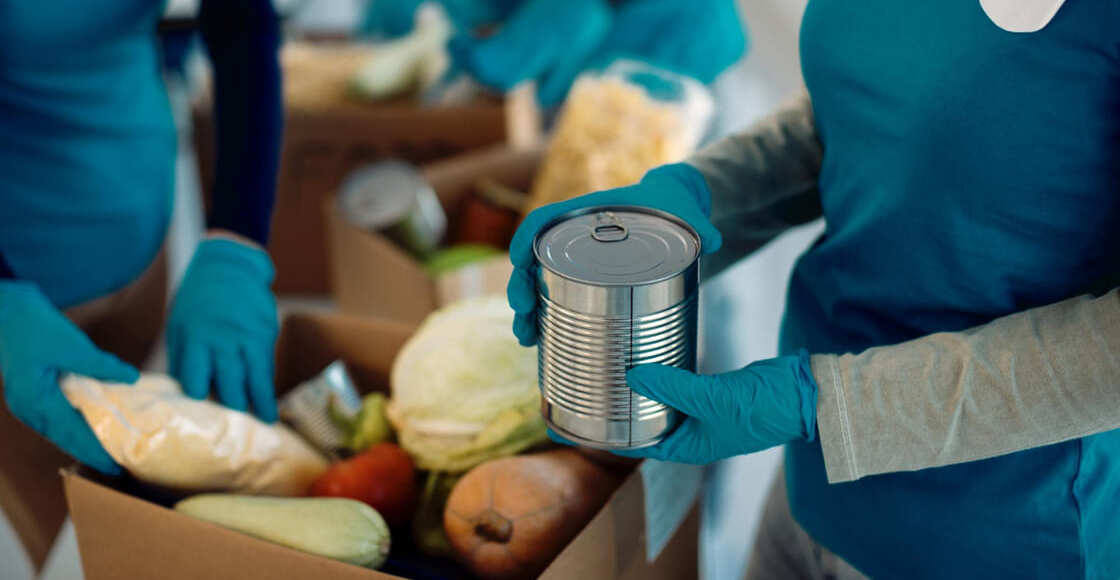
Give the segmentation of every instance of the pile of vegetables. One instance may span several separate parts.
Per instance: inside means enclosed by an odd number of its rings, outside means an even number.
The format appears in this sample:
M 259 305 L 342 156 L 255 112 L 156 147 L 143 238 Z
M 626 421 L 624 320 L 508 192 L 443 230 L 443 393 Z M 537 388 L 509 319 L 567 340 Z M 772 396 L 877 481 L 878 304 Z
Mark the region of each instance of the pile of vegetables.
M 331 465 L 311 486 L 304 498 L 257 497 L 222 494 L 199 495 L 179 502 L 174 508 L 184 514 L 309 553 L 374 569 L 386 564 L 392 535 L 407 533 L 412 546 L 429 556 L 452 558 L 479 577 L 499 579 L 531 577 L 540 573 L 604 503 L 617 482 L 617 474 L 570 448 L 516 456 L 548 441 L 539 410 L 535 350 L 519 346 L 509 330 L 513 315 L 502 296 L 462 301 L 432 314 L 400 351 L 391 372 L 391 397 L 376 392 L 365 396 L 357 416 L 333 418 L 346 435 L 346 446 L 354 454 Z

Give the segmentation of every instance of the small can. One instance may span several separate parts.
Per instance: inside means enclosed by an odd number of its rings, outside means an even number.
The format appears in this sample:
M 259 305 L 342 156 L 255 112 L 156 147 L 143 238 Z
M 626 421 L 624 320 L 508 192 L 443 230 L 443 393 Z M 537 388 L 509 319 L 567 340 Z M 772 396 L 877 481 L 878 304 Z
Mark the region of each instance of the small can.
M 700 242 L 694 229 L 668 213 L 636 206 L 598 206 L 565 214 L 544 228 L 533 243 L 537 262 L 539 383 L 542 393 L 542 412 L 548 425 L 558 434 L 580 445 L 603 449 L 637 448 L 657 444 L 680 420 L 678 411 L 632 392 L 624 375 L 630 367 L 653 362 L 695 371 Z
M 343 182 L 339 196 L 339 206 L 347 220 L 354 225 L 365 230 L 381 232 L 421 260 L 436 250 L 447 229 L 446 215 L 432 187 L 413 165 L 397 160 L 384 160 L 355 170 Z
M 491 245 L 497 248 L 508 248 L 523 208 L 527 201 L 527 195 L 504 186 L 488 178 L 483 178 L 476 183 L 472 192 L 466 196 L 462 203 L 457 224 L 455 243 L 460 244 L 470 243 Z

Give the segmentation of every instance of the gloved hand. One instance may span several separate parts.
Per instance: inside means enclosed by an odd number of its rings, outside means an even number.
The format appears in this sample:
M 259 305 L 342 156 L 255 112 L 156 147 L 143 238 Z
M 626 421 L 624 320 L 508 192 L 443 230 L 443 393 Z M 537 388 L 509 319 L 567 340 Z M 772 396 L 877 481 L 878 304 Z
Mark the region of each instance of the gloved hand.
M 113 355 L 99 350 L 89 339 L 46 299 L 34 284 L 18 281 L 5 281 L 0 284 L 0 372 L 3 378 L 4 397 L 13 415 L 80 462 L 109 475 L 120 474 L 121 468 L 105 451 L 79 412 L 68 403 L 59 386 L 60 373 L 71 372 L 105 381 L 131 383 L 139 379 L 139 372 Z
M 368 4 L 358 31 L 360 35 L 387 38 L 397 38 L 410 32 L 413 28 L 417 10 L 421 5 L 431 3 L 440 4 L 457 30 L 468 32 L 481 25 L 498 22 L 511 12 L 514 4 L 520 0 L 374 0 Z
M 546 107 L 560 103 L 578 75 L 588 69 L 603 69 L 619 58 L 643 61 L 709 83 L 741 56 L 746 45 L 746 37 L 733 0 L 626 0 L 609 5 L 600 1 L 528 0 L 503 26 L 497 35 L 478 41 L 465 34 L 453 40 L 452 51 L 457 65 L 484 84 L 503 91 L 524 80 L 538 80 L 538 98 Z
M 233 409 L 247 411 L 250 402 L 257 416 L 267 422 L 276 421 L 277 413 L 273 382 L 273 356 L 278 327 L 276 305 L 270 286 L 274 273 L 270 259 L 263 249 L 229 239 L 209 238 L 200 243 L 190 263 L 173 303 L 166 331 L 171 374 L 179 380 L 186 394 L 197 399 L 205 398 L 213 384 L 220 402 Z
M 514 269 L 507 287 L 507 295 L 510 305 L 515 312 L 513 331 L 523 346 L 532 346 L 537 341 L 536 304 L 536 263 L 532 247 L 538 232 L 556 217 L 579 208 L 601 205 L 632 205 L 658 209 L 676 216 L 692 226 L 700 237 L 702 254 L 715 252 L 722 244 L 722 236 L 708 219 L 711 211 L 711 193 L 702 174 L 690 165 L 679 163 L 659 167 L 648 172 L 638 184 L 590 194 L 536 209 L 527 216 L 516 231 L 510 246 L 510 256 Z
M 470 74 L 481 83 L 504 92 L 526 79 L 538 81 L 537 93 L 539 100 L 546 105 L 556 104 L 562 99 L 575 76 L 582 71 L 605 37 L 612 23 L 611 7 L 606 0 L 526 0 L 502 25 L 497 33 L 484 39 L 476 39 L 468 34 L 461 34 L 453 39 L 450 47 L 456 67 Z
M 696 79 L 707 85 L 742 55 L 746 46 L 746 37 L 733 0 L 631 0 L 618 3 L 614 17 L 614 24 L 587 68 L 605 67 L 617 58 L 627 58 L 646 62 Z
M 740 370 L 718 375 L 698 375 L 685 370 L 659 365 L 641 365 L 627 372 L 627 382 L 635 392 L 681 411 L 685 416 L 682 423 L 661 442 L 651 447 L 615 452 L 620 455 L 696 464 L 707 464 L 727 457 L 755 452 L 796 440 L 813 441 L 816 435 L 816 404 L 818 387 L 811 371 L 808 354 L 804 350 L 800 354 L 757 361 Z

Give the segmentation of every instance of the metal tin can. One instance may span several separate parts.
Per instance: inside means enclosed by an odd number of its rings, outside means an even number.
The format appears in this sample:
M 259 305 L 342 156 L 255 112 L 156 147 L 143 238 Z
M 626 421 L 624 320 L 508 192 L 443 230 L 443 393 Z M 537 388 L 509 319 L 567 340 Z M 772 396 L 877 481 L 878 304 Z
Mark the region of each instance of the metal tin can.
M 603 206 L 582 209 L 560 217 L 540 232 L 533 245 L 537 261 L 539 382 L 542 393 L 542 411 L 547 424 L 561 436 L 583 445 L 605 449 L 634 448 L 657 444 L 680 420 L 677 411 L 632 392 L 624 375 L 630 367 L 651 362 L 695 370 L 700 241 L 694 229 L 675 217 L 656 210 L 633 206 Z
M 347 221 L 367 231 L 380 231 L 419 258 L 426 258 L 436 250 L 447 228 L 447 219 L 436 193 L 415 167 L 400 160 L 384 160 L 357 169 L 346 178 L 340 190 L 338 202 Z

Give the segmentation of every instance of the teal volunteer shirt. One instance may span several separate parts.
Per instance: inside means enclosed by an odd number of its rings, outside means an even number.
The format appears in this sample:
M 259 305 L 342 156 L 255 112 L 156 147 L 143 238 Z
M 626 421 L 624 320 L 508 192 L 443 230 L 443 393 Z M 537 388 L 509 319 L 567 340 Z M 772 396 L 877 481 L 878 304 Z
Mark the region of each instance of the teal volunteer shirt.
M 1067 0 L 1046 27 L 1031 33 L 1011 33 L 995 25 L 976 0 L 810 0 L 801 29 L 802 66 L 824 152 L 819 186 L 827 230 L 794 267 L 779 349 L 787 355 L 803 347 L 821 353 L 856 352 L 937 332 L 965 329 L 1011 313 L 1114 286 L 1120 269 L 1120 0 Z M 1120 578 L 1120 432 L 1109 433 L 961 465 L 868 477 L 853 482 L 828 485 L 819 443 L 791 443 L 786 450 L 787 483 L 793 516 L 818 541 L 875 578 Z
M 156 0 L 114 0 L 110 1 L 60 0 L 38 1 L 10 0 L 0 2 L 0 251 L 16 277 L 36 282 L 48 298 L 63 308 L 118 290 L 138 275 L 158 253 L 170 218 L 173 196 L 176 133 L 161 75 L 155 31 L 164 3 Z

